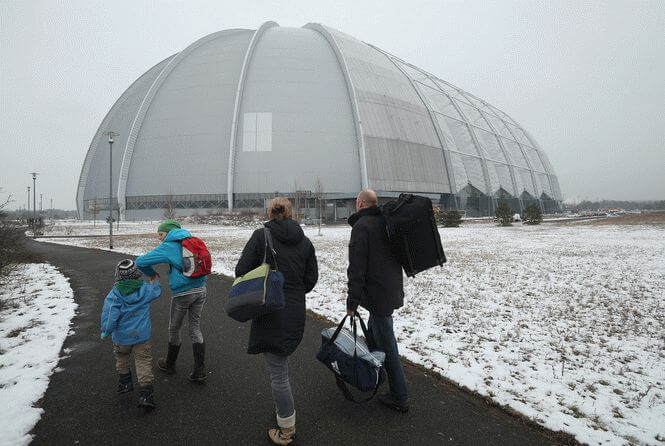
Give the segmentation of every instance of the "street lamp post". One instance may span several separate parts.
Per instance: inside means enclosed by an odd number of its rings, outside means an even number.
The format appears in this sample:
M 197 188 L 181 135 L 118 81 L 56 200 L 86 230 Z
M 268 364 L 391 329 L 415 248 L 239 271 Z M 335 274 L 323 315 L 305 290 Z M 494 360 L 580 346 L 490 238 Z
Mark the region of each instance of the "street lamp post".
M 33 237 L 36 237 L 36 178 L 38 174 L 37 172 L 33 172 L 29 174 L 31 174 L 33 179 L 33 232 Z
M 114 142 L 114 137 L 120 135 L 112 131 L 108 131 L 103 133 L 103 134 L 108 136 L 109 150 L 109 215 L 108 219 L 109 227 L 109 248 L 113 250 L 113 230 L 112 195 L 112 146 Z
M 28 221 L 30 210 L 30 193 L 31 187 L 29 186 L 27 186 L 27 205 L 26 212 L 27 210 L 26 219 L 26 224 Z

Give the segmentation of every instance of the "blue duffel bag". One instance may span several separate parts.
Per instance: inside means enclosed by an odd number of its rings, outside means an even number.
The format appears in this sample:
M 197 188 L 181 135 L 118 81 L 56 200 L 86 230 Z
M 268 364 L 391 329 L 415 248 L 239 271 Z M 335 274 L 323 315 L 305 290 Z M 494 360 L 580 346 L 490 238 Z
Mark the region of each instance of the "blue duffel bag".
M 357 314 L 351 318 L 352 332 L 343 326 L 348 316 L 344 317 L 338 326 L 322 330 L 322 343 L 316 358 L 334 372 L 337 385 L 342 391 L 345 397 L 351 401 L 358 402 L 367 402 L 375 396 L 381 383 L 385 380 L 385 372 L 383 364 L 385 360 L 385 353 L 381 351 L 370 351 L 366 343 L 367 329 L 361 317 Z M 373 392 L 368 398 L 359 401 L 355 398 L 348 388 L 346 383 L 363 392 Z M 356 317 L 359 322 L 365 338 L 357 335 Z
M 229 298 L 224 307 L 227 315 L 236 320 L 242 322 L 281 310 L 285 307 L 285 298 L 283 288 L 284 276 L 277 268 L 277 254 L 273 246 L 271 233 L 268 228 L 264 228 L 265 243 L 263 260 L 260 266 L 235 279 L 228 294 Z M 267 254 L 269 250 L 272 255 L 276 266 L 274 270 L 267 262 Z

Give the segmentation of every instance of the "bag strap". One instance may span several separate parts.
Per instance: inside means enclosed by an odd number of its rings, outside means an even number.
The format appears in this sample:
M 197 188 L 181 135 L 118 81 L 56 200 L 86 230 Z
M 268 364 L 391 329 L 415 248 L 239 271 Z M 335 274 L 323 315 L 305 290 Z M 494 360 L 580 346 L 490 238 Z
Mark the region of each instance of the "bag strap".
M 378 391 L 379 387 L 378 381 L 374 390 L 371 395 L 366 398 L 362 399 L 356 399 L 348 388 L 346 384 L 339 376 L 335 374 L 336 384 L 341 390 L 346 399 L 352 402 L 357 403 L 364 403 L 368 402 L 373 399 Z
M 337 338 L 343 327 L 348 315 L 345 315 L 341 322 L 339 324 L 333 335 L 327 342 L 327 343 L 332 344 Z
M 371 395 L 363 399 L 358 400 L 353 395 L 344 381 L 335 373 L 336 383 L 347 400 L 357 403 L 366 403 L 373 399 L 378 391 L 380 384 L 377 375 L 377 383 Z M 354 338 L 354 359 L 357 359 L 357 327 L 355 318 L 357 317 L 360 323 L 361 329 L 367 340 L 368 338 L 367 329 L 364 322 L 358 313 L 354 311 L 354 315 L 351 318 L 351 322 Z M 348 315 L 345 315 L 333 335 L 328 342 L 334 342 L 341 330 Z M 354 364 L 358 363 L 354 360 Z
M 274 248 L 273 243 L 272 236 L 268 227 L 264 227 L 264 237 L 265 241 L 264 252 L 263 263 L 266 263 L 268 249 L 270 249 L 275 265 L 275 271 L 279 271 L 278 270 L 276 255 L 277 254 Z

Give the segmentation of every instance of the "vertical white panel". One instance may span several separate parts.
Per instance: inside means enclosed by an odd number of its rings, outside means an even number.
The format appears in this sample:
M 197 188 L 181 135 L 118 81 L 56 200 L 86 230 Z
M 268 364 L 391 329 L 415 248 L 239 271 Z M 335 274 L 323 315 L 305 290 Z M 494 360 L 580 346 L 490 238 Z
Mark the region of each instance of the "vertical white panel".
M 256 151 L 272 151 L 272 113 L 268 112 L 269 113 L 256 113 Z

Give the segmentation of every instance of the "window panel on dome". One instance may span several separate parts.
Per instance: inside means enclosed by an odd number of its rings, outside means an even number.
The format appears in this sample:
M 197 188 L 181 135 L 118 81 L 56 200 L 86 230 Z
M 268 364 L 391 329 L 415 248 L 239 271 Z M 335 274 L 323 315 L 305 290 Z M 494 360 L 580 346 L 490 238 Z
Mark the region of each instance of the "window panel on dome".
M 440 114 L 435 112 L 434 115 L 437 120 L 440 129 L 444 139 L 445 148 L 449 150 L 455 151 L 459 151 L 456 146 L 452 133 L 446 121 L 444 116 Z
M 451 157 L 457 190 L 458 191 L 470 184 L 481 191 L 485 192 L 486 188 L 480 159 L 453 152 L 451 153 Z
M 500 179 L 496 170 L 489 164 L 492 162 L 488 162 L 487 165 L 488 177 L 490 185 L 490 195 L 495 195 L 501 186 Z
M 537 150 L 537 152 L 545 169 L 546 173 L 552 173 L 553 169 L 551 164 L 546 154 L 541 150 Z
M 495 112 L 493 113 L 500 118 L 508 124 L 516 125 L 512 119 L 508 115 L 497 108 L 489 104 L 486 105 Z
M 502 142 L 510 158 L 511 164 L 520 167 L 524 168 L 528 168 L 528 165 L 519 145 L 514 141 L 502 138 Z
M 460 102 L 468 103 L 468 99 L 460 93 L 458 89 L 447 83 L 437 78 L 436 82 L 441 88 L 445 92 L 451 97 Z
M 466 169 L 462 160 L 462 155 L 454 152 L 450 154 L 450 159 L 455 180 L 456 193 L 461 190 L 469 184 L 469 179 L 466 172 Z
M 543 193 L 547 194 L 551 199 L 552 195 L 552 191 L 548 176 L 545 174 L 536 172 L 534 175 L 538 184 L 537 190 L 538 194 L 538 198 Z
M 464 164 L 469 182 L 472 185 L 481 191 L 486 192 L 486 186 L 482 167 L 481 160 L 478 158 L 467 156 L 462 156 L 462 160 Z
M 494 177 L 496 182 L 498 184 L 495 188 L 493 184 L 493 194 L 497 192 L 500 187 L 510 194 L 514 196 L 520 195 L 516 194 L 513 186 L 509 168 L 506 164 L 492 162 L 491 160 L 487 162 L 488 169 L 491 178 Z
M 558 178 L 554 175 L 550 175 L 550 181 L 552 185 L 553 189 L 553 194 L 555 195 L 551 198 L 553 198 L 557 200 L 562 200 L 560 186 L 558 180 Z
M 469 103 L 475 107 L 480 109 L 484 108 L 484 104 L 480 100 L 469 93 L 462 91 L 462 93 Z
M 491 129 L 478 109 L 467 104 L 462 102 L 457 102 L 463 112 L 466 116 L 471 124 L 472 124 L 486 130 L 491 131 Z
M 546 172 L 540 158 L 537 153 L 535 149 L 525 146 L 521 146 L 528 159 L 531 165 L 531 168 L 535 171 L 542 172 Z
M 432 88 L 437 88 L 437 86 L 432 82 L 427 74 L 410 66 L 410 65 L 404 63 L 398 60 L 393 59 L 407 74 L 412 80 L 417 81 Z
M 454 141 L 457 151 L 476 156 L 480 156 L 474 143 L 468 128 L 467 124 L 461 122 L 441 115 L 436 115 L 444 121 L 449 129 Z
M 492 115 L 485 115 L 500 136 L 511 139 L 515 139 L 514 138 L 507 128 L 505 123 L 500 119 Z
M 440 91 L 424 86 L 420 86 L 420 90 L 434 111 L 440 113 L 462 120 L 463 119 L 457 111 L 449 97 Z
M 534 186 L 530 171 L 525 169 L 517 168 L 515 170 L 516 176 L 519 176 L 522 184 L 522 190 L 527 192 L 534 197 L 538 197 L 537 196 L 536 190 Z
M 507 123 L 508 126 L 510 130 L 513 134 L 518 142 L 520 143 L 531 147 L 532 145 L 531 141 L 530 141 L 520 127 Z
M 475 127 L 473 127 L 473 131 L 474 131 L 479 142 L 482 148 L 484 149 L 486 158 L 505 163 L 509 162 L 506 159 L 495 134 L 491 133 Z

